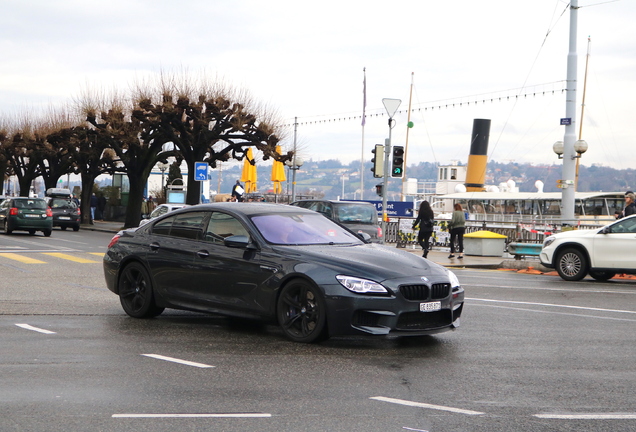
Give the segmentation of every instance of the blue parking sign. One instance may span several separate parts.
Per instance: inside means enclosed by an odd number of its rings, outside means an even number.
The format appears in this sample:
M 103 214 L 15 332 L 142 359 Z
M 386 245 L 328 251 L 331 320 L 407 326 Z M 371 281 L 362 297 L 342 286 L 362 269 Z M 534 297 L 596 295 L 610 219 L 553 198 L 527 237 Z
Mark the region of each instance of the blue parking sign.
M 195 180 L 198 181 L 203 181 L 207 180 L 208 164 L 205 162 L 195 162 Z

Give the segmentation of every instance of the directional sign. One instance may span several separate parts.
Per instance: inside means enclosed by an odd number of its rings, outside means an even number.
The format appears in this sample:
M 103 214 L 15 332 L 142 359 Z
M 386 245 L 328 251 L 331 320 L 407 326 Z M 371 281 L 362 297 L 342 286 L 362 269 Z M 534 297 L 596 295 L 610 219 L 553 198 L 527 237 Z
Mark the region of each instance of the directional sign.
M 208 179 L 207 175 L 208 171 L 208 164 L 205 162 L 195 162 L 195 180 L 198 181 L 204 181 Z
M 570 118 L 561 118 L 560 121 L 560 125 L 571 125 L 572 119 Z

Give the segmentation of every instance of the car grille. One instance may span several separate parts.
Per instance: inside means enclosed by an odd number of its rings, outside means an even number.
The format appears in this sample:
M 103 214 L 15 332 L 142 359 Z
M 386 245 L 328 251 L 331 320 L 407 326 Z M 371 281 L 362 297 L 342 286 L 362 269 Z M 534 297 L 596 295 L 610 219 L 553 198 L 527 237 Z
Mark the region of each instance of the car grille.
M 442 311 L 430 312 L 407 312 L 400 315 L 396 326 L 397 330 L 426 330 L 449 326 L 452 322 L 452 312 L 449 310 L 440 310 Z
M 437 284 L 433 284 L 429 289 L 429 286 L 424 284 L 412 285 L 401 285 L 399 288 L 403 297 L 408 300 L 419 301 L 423 301 L 431 299 L 442 299 L 448 297 L 451 288 L 449 283 L 439 283 Z

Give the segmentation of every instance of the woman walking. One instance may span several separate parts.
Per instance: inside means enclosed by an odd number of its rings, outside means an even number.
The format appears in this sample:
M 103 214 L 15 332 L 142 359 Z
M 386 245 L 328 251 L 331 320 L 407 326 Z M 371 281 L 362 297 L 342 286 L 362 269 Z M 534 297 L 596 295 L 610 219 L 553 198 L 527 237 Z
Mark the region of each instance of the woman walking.
M 454 206 L 454 210 L 452 214 L 452 218 L 449 224 L 450 240 L 450 254 L 447 258 L 455 258 L 455 242 L 457 242 L 458 250 L 458 259 L 462 259 L 464 250 L 463 243 L 463 237 L 465 230 L 465 216 L 462 207 L 458 202 Z
M 422 201 L 418 211 L 418 215 L 413 224 L 413 229 L 419 225 L 418 240 L 417 240 L 423 251 L 423 257 L 427 258 L 429 247 L 429 241 L 434 229 L 434 213 L 428 201 Z

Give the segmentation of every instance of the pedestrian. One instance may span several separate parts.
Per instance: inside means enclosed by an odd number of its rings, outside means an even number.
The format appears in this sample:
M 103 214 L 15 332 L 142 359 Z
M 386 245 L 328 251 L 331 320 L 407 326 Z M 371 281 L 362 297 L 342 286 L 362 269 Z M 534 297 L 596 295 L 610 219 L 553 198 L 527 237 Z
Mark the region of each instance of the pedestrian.
M 635 198 L 635 194 L 631 191 L 628 191 L 625 195 L 625 201 L 626 205 L 623 211 L 623 216 L 621 217 L 626 217 L 631 215 L 636 214 L 636 203 L 634 202 Z
M 455 242 L 457 242 L 458 259 L 463 259 L 463 253 L 464 249 L 463 244 L 463 237 L 465 230 L 465 214 L 460 203 L 456 203 L 454 206 L 454 210 L 452 214 L 452 218 L 449 224 L 450 240 L 450 254 L 447 258 L 455 258 Z
M 430 238 L 434 230 L 434 213 L 428 201 L 425 200 L 421 202 L 418 212 L 418 216 L 413 223 L 413 230 L 419 225 L 419 229 L 417 241 L 423 250 L 423 257 L 427 258 L 429 247 Z
M 106 198 L 102 192 L 98 198 L 97 208 L 98 212 L 98 216 L 101 221 L 104 221 L 104 215 L 107 201 Z
M 93 193 L 90 199 L 91 216 L 91 220 L 90 222 L 92 225 L 95 218 L 95 211 L 97 207 L 98 203 L 98 201 L 97 197 L 95 193 Z
M 237 199 L 235 200 L 240 202 L 243 201 L 243 197 L 244 189 L 240 182 L 240 180 L 236 180 L 236 182 L 232 189 L 231 194 L 233 196 Z

